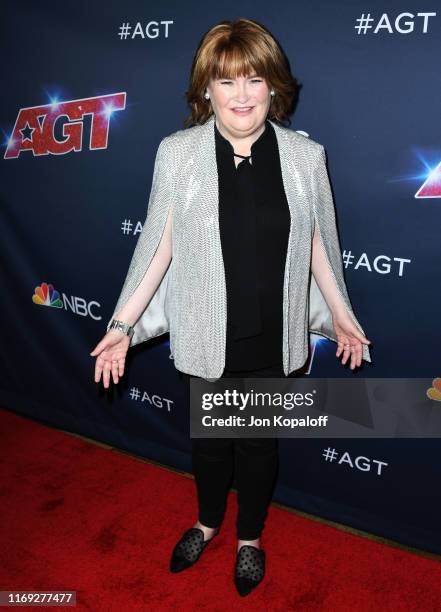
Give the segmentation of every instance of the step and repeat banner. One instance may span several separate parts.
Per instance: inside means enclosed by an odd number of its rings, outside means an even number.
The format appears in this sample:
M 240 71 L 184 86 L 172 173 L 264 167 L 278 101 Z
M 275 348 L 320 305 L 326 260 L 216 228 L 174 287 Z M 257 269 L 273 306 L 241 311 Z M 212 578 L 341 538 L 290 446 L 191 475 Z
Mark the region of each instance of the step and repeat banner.
M 372 361 L 354 373 L 335 356 L 336 344 L 322 337 L 311 337 L 311 352 L 302 376 L 324 378 L 429 379 L 430 407 L 418 412 L 419 401 L 415 399 L 415 430 L 441 411 L 441 335 L 439 330 L 441 193 L 441 132 L 439 127 L 441 12 L 438 2 L 274 2 L 225 2 L 218 6 L 196 3 L 119 1 L 83 3 L 7 2 L 4 8 L 1 120 L 3 152 L 1 160 L 1 278 L 2 284 L 0 400 L 2 407 L 47 424 L 75 432 L 186 471 L 191 471 L 188 391 L 171 358 L 168 334 L 130 349 L 125 377 L 108 391 L 94 381 L 95 360 L 89 354 L 102 337 L 117 300 L 146 214 L 157 147 L 163 137 L 183 127 L 188 113 L 185 97 L 193 54 L 202 35 L 219 21 L 247 17 L 263 23 L 278 39 L 302 88 L 289 126 L 324 145 L 334 194 L 346 281 L 354 310 L 371 343 Z M 440 504 L 440 438 L 409 438 L 280 439 L 280 475 L 273 499 L 289 506 L 429 551 L 441 553 Z

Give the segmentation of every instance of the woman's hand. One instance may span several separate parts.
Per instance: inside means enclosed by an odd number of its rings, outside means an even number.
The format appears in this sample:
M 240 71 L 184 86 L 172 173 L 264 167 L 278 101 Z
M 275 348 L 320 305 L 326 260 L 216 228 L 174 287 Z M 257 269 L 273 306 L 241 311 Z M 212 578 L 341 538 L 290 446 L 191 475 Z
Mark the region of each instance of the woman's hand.
M 361 365 L 362 357 L 362 344 L 372 344 L 355 324 L 349 314 L 346 311 L 338 314 L 333 314 L 333 325 L 337 339 L 337 350 L 336 355 L 337 359 L 343 353 L 342 365 L 346 364 L 347 360 L 351 355 L 351 369 Z
M 125 361 L 126 355 L 130 345 L 130 337 L 119 330 L 113 329 L 108 331 L 90 354 L 92 356 L 97 356 L 95 367 L 95 382 L 99 383 L 102 373 L 104 387 L 109 388 L 110 374 L 111 372 L 114 384 L 117 384 L 124 373 Z

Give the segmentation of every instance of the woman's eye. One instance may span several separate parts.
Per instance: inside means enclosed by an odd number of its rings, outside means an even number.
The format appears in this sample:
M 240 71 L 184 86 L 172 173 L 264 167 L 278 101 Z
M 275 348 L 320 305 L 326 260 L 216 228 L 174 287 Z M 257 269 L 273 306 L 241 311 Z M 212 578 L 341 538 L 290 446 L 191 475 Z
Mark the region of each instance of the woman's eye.
M 258 78 L 253 78 L 255 79 L 251 79 L 251 81 L 257 83 L 261 83 L 262 81 L 262 79 Z M 232 81 L 222 81 L 220 82 L 223 86 L 223 84 L 229 85 L 227 84 L 232 84 Z

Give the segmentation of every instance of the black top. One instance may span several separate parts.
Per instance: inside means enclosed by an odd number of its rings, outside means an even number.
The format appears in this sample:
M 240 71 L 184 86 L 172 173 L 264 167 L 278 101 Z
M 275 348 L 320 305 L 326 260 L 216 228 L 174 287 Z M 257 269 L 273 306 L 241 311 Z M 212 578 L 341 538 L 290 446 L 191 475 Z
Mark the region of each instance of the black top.
M 266 120 L 265 129 L 251 147 L 251 160 L 243 159 L 236 168 L 233 146 L 219 131 L 214 121 L 219 187 L 219 228 L 225 269 L 227 300 L 227 329 L 225 370 L 252 370 L 276 365 L 282 368 L 283 308 L 283 291 L 284 273 L 290 225 L 290 213 L 284 189 L 276 134 L 270 122 Z

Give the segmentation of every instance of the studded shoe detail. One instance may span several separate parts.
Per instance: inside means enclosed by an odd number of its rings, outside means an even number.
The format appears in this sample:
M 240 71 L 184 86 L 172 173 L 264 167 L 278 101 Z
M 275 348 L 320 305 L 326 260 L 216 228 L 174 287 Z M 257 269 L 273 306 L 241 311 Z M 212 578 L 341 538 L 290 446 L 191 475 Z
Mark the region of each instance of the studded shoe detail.
M 242 545 L 237 553 L 235 571 L 235 585 L 237 590 L 241 596 L 247 596 L 261 582 L 265 574 L 265 564 L 266 556 L 265 551 L 254 546 L 250 545 Z
M 218 533 L 219 529 L 216 531 L 210 539 L 204 541 L 204 533 L 200 528 L 192 527 L 183 533 L 183 535 L 174 548 L 170 562 L 170 571 L 174 573 L 182 571 L 194 565 L 198 560 L 206 547 Z

